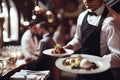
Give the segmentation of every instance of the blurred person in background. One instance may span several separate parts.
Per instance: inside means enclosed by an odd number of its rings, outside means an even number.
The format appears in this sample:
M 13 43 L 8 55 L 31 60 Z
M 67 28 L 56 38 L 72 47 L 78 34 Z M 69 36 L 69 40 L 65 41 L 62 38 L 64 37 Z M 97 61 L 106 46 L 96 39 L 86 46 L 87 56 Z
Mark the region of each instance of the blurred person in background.
M 35 60 L 33 60 L 27 63 L 26 68 L 26 69 L 33 70 L 50 70 L 51 74 L 50 72 L 50 76 L 49 80 L 54 80 L 53 77 L 55 77 L 54 69 L 55 65 L 54 66 L 55 61 L 54 63 L 55 60 L 56 59 L 47 55 L 43 54 L 43 51 L 47 49 L 54 48 L 54 47 L 56 44 L 52 38 L 49 31 L 49 26 L 47 22 L 43 21 L 41 22 L 40 22 L 39 26 L 40 24 L 40 32 L 39 30 L 40 34 L 44 35 L 43 36 L 42 38 L 39 42 L 38 49 L 40 53 L 39 54 L 38 58 Z
M 69 24 L 71 28 L 70 30 L 70 34 L 71 40 L 73 38 L 76 31 L 77 26 L 74 20 L 70 19 L 69 21 L 68 19 L 68 24 Z
M 31 20 L 29 26 L 28 30 L 26 30 L 21 39 L 21 45 L 23 49 L 23 54 L 25 58 L 27 58 L 36 59 L 39 54 L 39 51 L 37 51 L 38 43 L 37 35 L 39 34 L 39 20 Z
M 48 23 L 44 21 L 40 22 L 40 31 L 39 32 L 42 36 L 42 38 L 39 42 L 38 49 L 40 52 L 41 54 L 43 50 L 47 49 L 52 48 L 56 45 L 53 39 L 52 38 L 52 37 L 49 30 L 49 23 Z
M 57 43 L 55 44 L 60 44 L 62 46 L 66 45 L 65 44 L 65 30 L 63 25 L 61 24 L 60 23 L 53 35 L 53 40 Z
M 112 67 L 108 70 L 104 72 L 96 74 L 86 75 L 82 75 L 78 74 L 76 80 L 116 80 L 120 80 L 120 15 L 116 13 L 116 12 L 106 5 L 105 4 L 103 0 L 82 0 L 83 2 L 83 3 L 87 9 L 79 15 L 77 22 L 77 27 L 76 32 L 74 37 L 64 48 L 72 49 L 76 51 L 76 53 L 78 53 L 100 56 L 110 62 L 111 66 Z M 111 72 L 112 70 L 112 74 Z M 114 79 L 113 78 L 114 75 Z

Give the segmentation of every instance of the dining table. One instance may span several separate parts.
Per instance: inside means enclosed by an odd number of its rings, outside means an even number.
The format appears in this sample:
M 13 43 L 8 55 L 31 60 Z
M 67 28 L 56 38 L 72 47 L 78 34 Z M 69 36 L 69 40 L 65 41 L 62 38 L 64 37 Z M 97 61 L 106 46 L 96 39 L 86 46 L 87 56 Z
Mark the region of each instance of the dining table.
M 25 60 L 24 59 L 21 59 L 17 60 L 15 64 L 8 64 L 7 63 L 6 68 L 2 69 L 0 69 L 0 80 L 10 80 L 10 77 L 15 73 L 21 70 L 26 64 Z
M 26 80 L 25 77 L 21 78 L 18 77 L 21 77 L 21 72 L 25 74 L 27 71 L 30 75 L 30 78 L 31 77 L 36 75 L 37 78 L 41 78 L 40 77 L 42 78 L 38 80 L 46 80 L 50 75 L 50 70 L 37 71 L 27 70 L 23 68 L 27 65 L 27 64 L 25 60 L 26 59 L 18 59 L 15 64 L 7 64 L 7 68 L 1 70 L 3 71 L 0 73 L 0 80 L 19 80 L 17 79 L 22 80 Z M 29 76 L 28 74 L 25 76 Z M 37 80 L 39 79 L 35 79 L 33 80 Z M 16 75 L 17 74 L 19 75 Z

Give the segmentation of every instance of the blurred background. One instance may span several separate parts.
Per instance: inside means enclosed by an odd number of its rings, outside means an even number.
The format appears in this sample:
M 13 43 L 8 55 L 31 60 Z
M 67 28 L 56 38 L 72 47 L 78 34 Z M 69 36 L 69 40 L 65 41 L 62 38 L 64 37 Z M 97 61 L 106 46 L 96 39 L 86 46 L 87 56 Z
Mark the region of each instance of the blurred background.
M 56 31 L 59 26 L 62 25 L 63 27 L 62 26 L 64 33 L 65 38 L 64 41 L 64 45 L 74 36 L 71 36 L 70 31 L 72 25 L 70 23 L 71 19 L 72 20 L 74 25 L 76 25 L 77 18 L 80 13 L 85 10 L 85 8 L 82 3 L 82 0 L 0 0 L 0 48 L 4 47 L 2 46 L 16 45 L 20 45 L 21 38 L 23 34 L 28 28 L 29 22 L 33 19 L 38 19 L 43 20 L 43 17 L 46 17 L 48 22 L 49 22 L 50 30 L 52 34 Z M 120 0 L 104 0 L 107 5 L 113 8 L 116 12 L 120 13 Z M 65 80 L 73 80 L 71 79 L 75 77 L 74 76 L 72 73 L 71 75 L 64 72 L 62 74 Z M 67 77 L 65 76 L 69 76 L 69 78 Z
M 80 15 L 78 14 L 85 10 L 85 8 L 82 3 L 81 0 L 0 0 L 0 41 L 2 45 L 6 45 L 13 44 L 20 45 L 21 36 L 23 35 L 24 31 L 26 31 L 27 28 L 30 20 L 38 18 L 42 20 L 42 16 L 46 16 L 48 18 L 48 22 L 50 23 L 51 28 L 51 32 L 53 32 L 57 29 L 58 25 L 58 24 L 62 24 L 64 26 L 65 34 L 69 36 L 70 30 L 70 26 L 68 22 L 70 18 L 71 19 L 74 20 L 75 25 L 76 23 L 77 16 Z M 120 0 L 104 0 L 106 3 L 119 13 L 120 5 Z M 65 41 L 67 42 L 69 39 Z

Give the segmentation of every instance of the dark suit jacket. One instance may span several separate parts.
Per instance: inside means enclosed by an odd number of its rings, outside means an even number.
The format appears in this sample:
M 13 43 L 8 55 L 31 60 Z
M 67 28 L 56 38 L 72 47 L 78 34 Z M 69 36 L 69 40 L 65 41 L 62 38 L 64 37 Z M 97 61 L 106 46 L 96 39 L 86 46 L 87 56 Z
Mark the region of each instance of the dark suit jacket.
M 43 54 L 42 52 L 47 49 L 53 48 L 56 44 L 55 43 L 50 35 L 47 35 L 43 37 L 44 38 L 40 40 L 38 48 L 39 48 L 40 52 L 40 53 L 37 60 L 32 61 L 29 63 L 28 63 L 26 67 L 28 68 L 26 69 L 35 70 L 44 70 L 48 69 L 51 70 L 53 68 L 54 62 L 53 60 L 54 58 Z

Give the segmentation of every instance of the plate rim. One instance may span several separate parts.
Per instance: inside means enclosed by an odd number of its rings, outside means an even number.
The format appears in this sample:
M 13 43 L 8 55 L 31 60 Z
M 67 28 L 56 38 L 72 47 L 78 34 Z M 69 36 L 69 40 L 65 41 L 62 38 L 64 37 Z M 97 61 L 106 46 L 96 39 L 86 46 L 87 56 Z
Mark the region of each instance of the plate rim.
M 106 60 L 104 58 L 92 55 L 84 54 L 78 54 L 82 56 L 86 56 L 90 57 L 88 56 L 92 57 L 96 57 L 96 59 L 100 59 L 99 60 L 104 62 L 103 65 L 102 69 L 101 67 L 97 69 L 89 71 L 85 70 L 84 71 L 82 70 L 76 69 L 72 70 L 67 68 L 62 64 L 65 59 L 70 58 L 72 57 L 70 57 L 58 58 L 55 62 L 56 67 L 61 70 L 72 73 L 79 74 L 94 74 L 103 72 L 109 69 L 110 67 L 110 62 L 109 62 Z M 75 55 L 77 54 L 72 54 Z M 102 62 L 101 61 L 101 63 L 102 63 Z M 105 66 L 104 67 L 104 65 L 105 65 Z M 62 67 L 61 68 L 61 66 L 62 66 Z M 63 68 L 64 68 L 64 69 L 63 70 Z M 100 70 L 101 69 L 103 70 Z
M 49 51 L 55 49 L 53 48 L 49 49 L 47 49 L 43 51 L 43 54 L 50 56 L 57 57 L 62 57 L 73 54 L 74 52 L 74 51 L 70 49 L 66 49 L 64 50 L 71 51 L 69 54 L 64 53 L 60 54 L 51 54 L 53 53 L 47 54 L 46 51 Z

